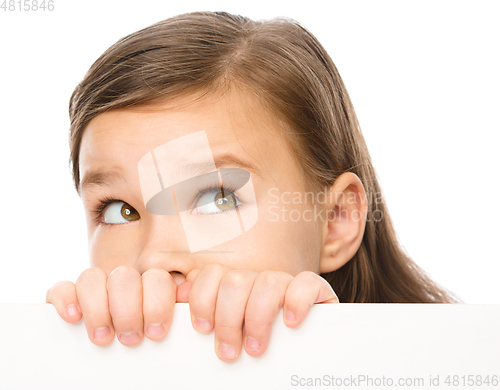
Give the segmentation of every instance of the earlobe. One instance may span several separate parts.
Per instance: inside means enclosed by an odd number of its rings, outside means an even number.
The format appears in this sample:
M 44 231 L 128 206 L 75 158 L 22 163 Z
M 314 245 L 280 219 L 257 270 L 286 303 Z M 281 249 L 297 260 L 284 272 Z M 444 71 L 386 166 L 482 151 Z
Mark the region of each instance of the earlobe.
M 363 237 L 366 224 L 367 212 L 367 197 L 362 183 L 358 176 L 351 172 L 346 172 L 340 176 L 330 188 L 327 193 L 327 200 L 325 206 L 325 215 L 328 217 L 323 222 L 323 232 L 322 249 L 320 261 L 320 273 L 326 273 L 334 271 L 345 265 L 352 258 L 359 248 Z

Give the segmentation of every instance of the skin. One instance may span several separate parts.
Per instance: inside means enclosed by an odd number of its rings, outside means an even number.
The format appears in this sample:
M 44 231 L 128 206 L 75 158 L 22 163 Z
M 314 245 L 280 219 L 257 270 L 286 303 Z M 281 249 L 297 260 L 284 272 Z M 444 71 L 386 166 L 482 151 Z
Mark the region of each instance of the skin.
M 238 358 L 243 346 L 249 355 L 256 357 L 266 352 L 274 317 L 283 307 L 283 322 L 290 327 L 297 327 L 304 319 L 310 306 L 315 303 L 333 303 L 339 301 L 330 285 L 318 274 L 339 269 L 357 252 L 363 236 L 366 218 L 366 198 L 360 179 L 352 173 L 342 174 L 329 190 L 327 201 L 321 204 L 292 201 L 290 194 L 310 192 L 303 170 L 280 133 L 281 124 L 253 98 L 244 92 L 233 90 L 222 98 L 208 97 L 187 105 L 185 100 L 109 111 L 93 118 L 86 128 L 81 145 L 80 174 L 81 179 L 94 169 L 117 167 L 122 168 L 126 181 L 86 188 L 81 195 L 86 214 L 91 268 L 84 271 L 75 283 L 61 281 L 47 291 L 47 302 L 55 305 L 60 316 L 69 323 L 77 323 L 83 316 L 89 339 L 96 345 L 104 346 L 112 342 L 115 332 L 122 345 L 136 346 L 145 335 L 152 340 L 162 340 L 169 331 L 175 302 L 189 302 L 193 327 L 202 334 L 214 331 L 215 351 L 220 360 L 228 362 Z M 160 216 L 146 212 L 142 198 L 137 167 L 140 158 L 159 145 L 200 130 L 205 130 L 214 158 L 227 152 L 251 162 L 260 172 L 251 172 L 257 202 L 258 221 L 250 230 L 231 240 L 201 252 L 190 253 L 179 215 Z M 111 225 L 96 222 L 92 211 L 105 196 L 122 200 L 135 209 L 141 218 L 129 222 Z M 348 218 L 312 219 L 314 207 L 321 209 L 324 215 L 338 215 L 341 210 Z M 280 218 L 273 214 L 270 205 L 279 206 Z M 285 216 L 308 216 L 292 221 Z M 276 194 L 286 196 L 275 205 Z M 230 163 L 219 167 L 239 167 Z

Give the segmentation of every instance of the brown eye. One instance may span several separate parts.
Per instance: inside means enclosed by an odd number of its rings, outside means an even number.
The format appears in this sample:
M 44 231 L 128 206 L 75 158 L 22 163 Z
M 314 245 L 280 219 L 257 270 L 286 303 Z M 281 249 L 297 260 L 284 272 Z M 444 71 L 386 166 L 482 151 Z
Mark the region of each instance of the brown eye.
M 120 224 L 135 221 L 141 218 L 139 214 L 132 206 L 122 201 L 114 201 L 109 203 L 103 213 L 103 219 L 106 224 Z
M 122 207 L 121 208 L 121 213 L 124 218 L 129 221 L 134 221 L 139 219 L 140 217 L 137 211 L 127 203 L 124 203 Z
M 235 195 L 225 193 L 224 196 L 222 192 L 219 192 L 215 197 L 214 201 L 217 208 L 224 211 L 227 210 L 234 208 L 236 204 L 236 200 L 234 196 Z

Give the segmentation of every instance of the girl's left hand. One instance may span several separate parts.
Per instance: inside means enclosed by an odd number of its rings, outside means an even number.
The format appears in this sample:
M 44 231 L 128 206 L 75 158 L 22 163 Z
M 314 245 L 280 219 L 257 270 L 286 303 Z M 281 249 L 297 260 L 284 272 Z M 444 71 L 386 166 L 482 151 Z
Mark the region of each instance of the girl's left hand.
M 233 270 L 216 263 L 211 263 L 200 269 L 193 269 L 186 277 L 186 282 L 178 286 L 177 295 L 177 302 L 189 302 L 193 327 L 201 333 L 215 332 L 215 352 L 220 359 L 227 362 L 235 360 L 241 352 L 243 337 L 245 338 L 244 346 L 246 353 L 254 357 L 261 356 L 268 347 L 272 323 L 278 311 L 283 307 L 283 320 L 286 326 L 294 328 L 302 323 L 311 305 L 317 303 L 339 303 L 338 298 L 328 282 L 320 276 L 310 271 L 301 272 L 295 277 L 285 272 L 271 271 L 258 272 L 247 270 Z

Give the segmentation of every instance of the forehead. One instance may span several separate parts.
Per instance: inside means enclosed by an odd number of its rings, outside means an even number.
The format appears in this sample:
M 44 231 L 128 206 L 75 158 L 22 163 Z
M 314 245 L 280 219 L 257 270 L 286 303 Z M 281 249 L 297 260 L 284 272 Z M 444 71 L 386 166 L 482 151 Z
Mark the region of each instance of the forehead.
M 263 171 L 279 169 L 282 164 L 289 164 L 293 158 L 280 131 L 281 124 L 254 98 L 240 93 L 231 93 L 222 98 L 207 98 L 188 104 L 184 101 L 157 103 L 145 106 L 111 110 L 92 119 L 85 130 L 82 140 L 80 152 L 80 179 L 84 178 L 87 172 L 118 167 L 130 172 L 136 172 L 138 163 L 144 155 L 158 146 L 195 132 L 205 131 L 213 155 L 231 153 L 256 163 Z
M 159 144 L 165 143 L 192 132 L 211 129 L 212 137 L 216 137 L 222 133 L 227 133 L 227 122 L 220 104 L 211 104 L 207 102 L 192 105 L 187 107 L 175 108 L 175 106 L 159 104 L 135 107 L 115 109 L 99 115 L 92 119 L 86 128 L 82 139 L 81 150 L 81 160 L 85 160 L 86 156 L 98 157 L 104 160 L 108 157 L 116 161 L 117 157 L 115 151 L 123 152 L 123 149 L 127 149 L 129 157 L 133 154 L 141 155 L 152 149 Z

